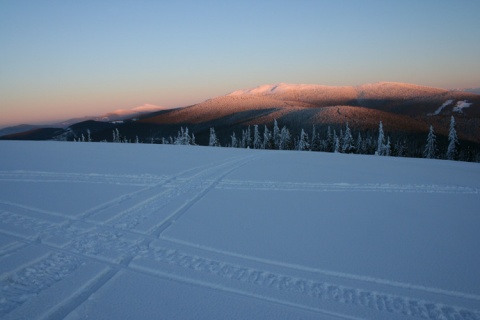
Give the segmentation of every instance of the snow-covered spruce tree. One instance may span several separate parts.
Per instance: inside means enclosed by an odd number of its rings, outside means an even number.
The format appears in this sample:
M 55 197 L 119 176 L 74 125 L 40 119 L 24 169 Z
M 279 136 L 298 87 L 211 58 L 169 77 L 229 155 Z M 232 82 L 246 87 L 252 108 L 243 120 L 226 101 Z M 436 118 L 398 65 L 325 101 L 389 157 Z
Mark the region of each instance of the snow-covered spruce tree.
M 377 147 L 376 154 L 380 156 L 385 156 L 386 154 L 386 149 L 385 138 L 384 134 L 382 121 L 380 121 L 379 125 L 379 129 Z
M 387 142 L 385 146 L 385 154 L 383 155 L 387 156 L 390 156 L 391 154 L 391 143 L 389 135 L 387 138 Z
M 196 144 L 196 139 L 194 133 L 192 133 L 191 138 L 190 144 L 195 146 Z
M 122 142 L 120 134 L 118 128 L 115 128 L 113 131 L 113 138 L 112 142 L 116 143 L 120 143 Z
M 87 129 L 87 140 L 88 142 L 92 142 L 91 135 L 91 133 L 89 129 Z
M 217 139 L 215 131 L 213 127 L 210 128 L 209 146 L 219 147 L 220 145 L 218 139 Z
M 433 125 L 430 125 L 429 132 L 427 137 L 427 141 L 424 152 L 423 154 L 425 158 L 430 159 L 436 159 L 437 157 L 437 151 L 436 134 L 435 136 Z
M 278 124 L 276 119 L 274 119 L 273 136 L 273 148 L 278 150 L 279 149 L 280 141 L 280 130 L 278 126 Z
M 406 144 L 403 140 L 403 143 L 402 140 L 398 139 L 396 142 L 394 147 L 395 151 L 395 156 L 400 157 L 405 157 L 406 148 L 405 145 Z
M 183 137 L 184 145 L 190 145 L 191 141 L 191 139 L 189 133 L 188 127 L 186 127 L 184 131 Z
M 183 131 L 183 126 L 182 128 L 181 126 L 180 131 L 177 132 L 177 136 L 178 137 L 174 138 L 174 143 L 172 144 L 177 145 L 182 145 L 184 144 L 183 139 L 184 132 Z
M 238 141 L 235 135 L 235 132 L 233 132 L 233 134 L 231 136 L 231 147 L 233 148 L 237 148 L 238 146 Z
M 270 131 L 265 124 L 264 133 L 263 144 L 262 148 L 265 149 L 273 149 L 274 147 L 274 143 L 272 135 Z
M 252 138 L 250 126 L 248 126 L 247 129 L 246 134 L 247 132 L 246 141 L 246 148 L 251 148 L 253 147 L 252 142 Z
M 261 149 L 263 145 L 261 140 L 260 133 L 258 127 L 258 125 L 254 125 L 254 131 L 253 148 L 256 149 Z
M 455 127 L 455 120 L 453 116 L 451 116 L 449 131 L 448 140 L 448 146 L 447 150 L 446 157 L 449 160 L 455 160 L 457 156 L 458 152 L 457 148 L 459 143 L 458 144 L 458 139 Z
M 137 144 L 139 143 L 139 139 L 137 134 L 135 141 L 136 145 Z
M 242 130 L 242 136 L 239 143 L 239 147 L 242 148 L 247 148 L 246 143 L 246 130 Z
M 333 152 L 335 153 L 339 153 L 340 151 L 340 141 L 336 133 L 336 130 L 334 130 L 333 133 L 333 141 L 334 139 Z
M 334 152 L 335 148 L 334 147 L 335 143 L 335 139 L 333 134 L 332 134 L 330 126 L 329 125 L 327 129 L 326 144 L 326 152 Z
M 303 127 L 298 141 L 298 150 L 301 151 L 305 151 L 309 150 L 310 147 L 308 135 L 304 130 Z
M 364 153 L 363 148 L 363 142 L 360 131 L 358 133 L 357 139 L 356 141 L 355 150 L 357 154 L 362 154 Z
M 289 131 L 286 127 L 287 126 L 283 126 L 280 133 L 280 139 L 279 150 L 287 150 L 289 147 L 291 143 L 291 139 Z
M 316 131 L 315 125 L 313 125 L 312 128 L 312 133 L 310 147 L 311 151 L 320 151 L 320 138 Z
M 351 133 L 350 129 L 347 121 L 346 125 L 346 129 L 345 132 L 343 136 L 343 140 L 342 151 L 344 153 L 352 153 L 355 151 L 355 147 L 353 141 L 353 137 Z

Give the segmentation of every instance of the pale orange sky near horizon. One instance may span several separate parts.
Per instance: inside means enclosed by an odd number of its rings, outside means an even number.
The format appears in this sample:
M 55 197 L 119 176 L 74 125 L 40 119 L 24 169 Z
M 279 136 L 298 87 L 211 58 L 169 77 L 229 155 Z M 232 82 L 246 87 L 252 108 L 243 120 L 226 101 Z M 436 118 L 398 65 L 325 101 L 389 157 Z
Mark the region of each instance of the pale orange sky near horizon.
M 0 127 L 23 123 L 55 122 L 81 116 L 95 116 L 118 109 L 129 109 L 145 104 L 164 106 L 186 106 L 237 90 L 281 82 L 332 85 L 358 85 L 383 81 L 402 82 L 448 89 L 480 86 L 480 21 L 477 16 L 480 11 L 480 1 L 466 0 L 453 1 L 409 0 L 398 2 L 374 0 L 316 1 L 312 0 L 286 1 L 187 1 L 182 2 L 108 0 L 96 2 L 30 2 L 16 1 L 0 3 Z

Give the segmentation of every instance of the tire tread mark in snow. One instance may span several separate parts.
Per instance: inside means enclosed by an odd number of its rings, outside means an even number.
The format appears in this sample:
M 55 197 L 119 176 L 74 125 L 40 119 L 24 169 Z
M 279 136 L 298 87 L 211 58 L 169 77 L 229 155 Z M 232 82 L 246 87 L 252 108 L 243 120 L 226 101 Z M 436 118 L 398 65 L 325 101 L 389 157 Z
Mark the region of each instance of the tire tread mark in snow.
M 57 282 L 62 280 L 70 275 L 84 263 L 83 259 L 61 253 L 52 253 L 43 259 L 25 267 L 21 268 L 4 280 L 0 282 L 0 317 L 4 316 L 38 294 L 42 291 L 50 287 Z
M 370 276 L 365 276 L 334 271 L 315 268 L 305 266 L 296 264 L 280 262 L 266 259 L 238 254 L 227 251 L 215 249 L 207 246 L 199 245 L 184 241 L 168 237 L 162 237 L 162 240 L 182 245 L 188 247 L 207 251 L 224 256 L 234 257 L 244 260 L 296 270 L 321 274 L 326 276 L 352 280 L 376 284 L 398 288 L 418 291 L 455 297 L 463 299 L 476 300 L 480 302 L 480 297 L 479 295 L 455 291 L 446 290 L 433 287 L 429 287 L 379 278 L 375 278 Z
M 453 306 L 435 302 L 392 294 L 341 285 L 285 275 L 207 258 L 187 254 L 177 250 L 159 247 L 147 253 L 143 258 L 178 267 L 208 274 L 226 279 L 264 287 L 285 292 L 303 295 L 316 299 L 371 309 L 378 312 L 388 313 L 431 320 L 446 319 L 480 320 L 480 312 L 461 307 Z M 141 263 L 132 266 L 154 274 L 155 272 L 141 267 Z

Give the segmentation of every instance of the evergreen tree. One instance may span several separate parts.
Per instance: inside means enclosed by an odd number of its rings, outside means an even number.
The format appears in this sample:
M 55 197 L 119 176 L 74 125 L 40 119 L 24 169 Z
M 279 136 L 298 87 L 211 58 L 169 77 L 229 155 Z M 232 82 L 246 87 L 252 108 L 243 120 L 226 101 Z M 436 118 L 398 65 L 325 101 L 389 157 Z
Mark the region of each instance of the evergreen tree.
M 450 126 L 449 130 L 448 141 L 449 142 L 447 150 L 446 158 L 449 160 L 455 160 L 457 156 L 458 152 L 457 147 L 458 149 L 458 139 L 457 134 L 455 128 L 455 120 L 453 116 L 451 116 Z
M 91 133 L 89 129 L 87 129 L 87 140 L 88 142 L 92 142 L 91 135 Z
M 258 127 L 258 125 L 254 125 L 254 135 L 253 148 L 256 149 L 261 149 L 262 147 L 262 143 L 259 130 Z
M 247 148 L 246 141 L 246 130 L 242 130 L 242 136 L 240 142 L 240 148 Z
M 252 138 L 250 126 L 247 127 L 246 147 L 247 148 L 252 148 Z
M 332 134 L 330 126 L 329 125 L 327 129 L 326 146 L 326 150 L 324 151 L 330 152 L 334 152 L 335 139 L 333 134 Z
M 402 142 L 399 138 L 396 142 L 394 147 L 395 151 L 395 155 L 398 157 L 404 157 L 405 155 L 406 150 L 405 146 L 405 142 Z
M 192 133 L 191 138 L 191 143 L 189 144 L 193 145 L 196 145 L 196 139 L 194 133 Z
M 357 142 L 356 140 L 356 145 L 355 150 L 356 148 L 356 153 L 361 154 L 365 153 L 365 151 L 363 149 L 363 142 L 360 131 L 359 133 L 358 131 Z
M 302 128 L 300 137 L 298 141 L 298 150 L 301 151 L 309 150 L 310 145 L 308 139 L 308 135 Z
M 385 154 L 383 155 L 387 156 L 390 156 L 391 154 L 391 145 L 390 138 L 389 135 L 387 138 L 387 142 L 385 146 Z
M 216 136 L 215 130 L 212 126 L 210 129 L 209 146 L 213 146 L 218 147 L 220 146 L 220 144 Z
M 274 120 L 273 137 L 273 145 L 274 149 L 279 149 L 280 141 L 280 130 L 278 126 L 277 120 L 275 118 Z
M 270 131 L 269 130 L 265 124 L 264 133 L 263 145 L 262 148 L 265 149 L 273 149 L 273 144 L 274 146 L 272 135 Z
M 113 141 L 114 143 L 118 143 L 122 142 L 120 134 L 118 128 L 115 128 L 113 131 Z
M 355 147 L 353 143 L 353 138 L 347 121 L 346 125 L 346 129 L 345 132 L 343 136 L 343 140 L 342 151 L 345 153 L 353 153 L 355 149 Z
M 334 142 L 333 151 L 335 153 L 339 153 L 340 151 L 340 141 L 336 133 L 336 130 L 334 130 L 333 133 L 333 138 Z
M 315 125 L 313 125 L 312 128 L 312 135 L 311 139 L 310 148 L 312 151 L 320 151 L 320 140 L 319 136 L 316 131 Z
M 231 137 L 231 147 L 233 148 L 237 148 L 238 146 L 237 137 L 236 139 L 235 133 L 234 131 Z
M 386 147 L 384 134 L 382 121 L 380 121 L 379 126 L 379 132 L 378 136 L 377 149 L 376 154 L 380 156 L 385 156 L 386 154 Z
M 436 136 L 434 132 L 433 125 L 430 125 L 429 132 L 427 139 L 427 141 L 424 152 L 424 157 L 428 159 L 436 159 L 437 157 L 437 151 Z
M 288 128 L 287 130 L 286 126 L 283 126 L 280 133 L 280 140 L 279 149 L 282 150 L 287 150 L 290 148 L 291 140 L 290 134 Z

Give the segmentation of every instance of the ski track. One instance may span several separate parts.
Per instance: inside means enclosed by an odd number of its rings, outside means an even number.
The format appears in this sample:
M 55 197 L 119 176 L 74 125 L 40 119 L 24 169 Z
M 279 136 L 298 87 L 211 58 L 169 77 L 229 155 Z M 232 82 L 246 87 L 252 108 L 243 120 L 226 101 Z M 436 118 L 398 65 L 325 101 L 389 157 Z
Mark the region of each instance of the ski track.
M 272 181 L 246 181 L 222 180 L 217 187 L 219 189 L 224 189 L 277 191 L 297 191 L 302 192 L 306 191 L 319 192 L 346 192 L 350 191 L 355 192 L 389 192 L 412 193 L 437 193 L 460 194 L 480 194 L 480 189 L 461 186 L 437 185 L 401 184 L 380 183 L 374 184 L 336 183 L 327 184 L 325 183 L 299 183 Z
M 161 176 L 147 174 L 135 175 L 116 175 L 112 174 L 82 173 L 64 173 L 54 172 L 32 171 L 0 171 L 0 181 L 32 182 L 53 183 L 60 183 L 64 182 L 73 183 L 85 183 L 108 184 L 118 185 L 141 186 L 154 186 L 162 182 L 169 177 L 165 175 L 159 175 Z
M 429 319 L 480 320 L 480 312 L 474 308 L 447 304 L 423 298 L 423 294 L 449 296 L 478 306 L 479 296 L 411 285 L 385 280 L 318 270 L 311 270 L 307 267 L 283 264 L 197 246 L 193 244 L 162 238 L 162 233 L 179 219 L 191 207 L 214 189 L 309 191 L 314 192 L 400 192 L 478 194 L 478 189 L 463 186 L 427 185 L 325 183 L 300 183 L 269 181 L 240 181 L 224 179 L 233 171 L 255 159 L 254 157 L 236 157 L 224 161 L 189 169 L 172 176 L 160 175 L 115 175 L 29 171 L 0 171 L 0 181 L 14 181 L 28 183 L 91 183 L 140 186 L 140 190 L 125 194 L 89 209 L 77 216 L 73 216 L 0 200 L 0 234 L 4 242 L 0 248 L 0 262 L 4 262 L 3 274 L 0 274 L 0 317 L 4 317 L 32 301 L 42 293 L 65 279 L 78 277 L 79 269 L 86 265 L 97 264 L 103 265 L 111 271 L 90 278 L 93 283 L 63 302 L 53 314 L 65 316 L 114 277 L 119 270 L 144 273 L 154 277 L 163 277 L 225 291 L 347 319 L 357 318 L 367 310 L 376 312 L 382 317 Z M 42 250 L 35 259 L 17 265 L 12 256 L 31 251 L 34 246 L 41 246 Z M 365 287 L 348 284 L 345 279 L 369 282 L 369 286 Z M 348 306 L 347 311 L 336 310 L 339 305 Z M 177 246 L 183 246 L 186 250 L 178 250 Z M 321 280 L 323 276 L 332 276 L 326 280 Z M 278 273 L 278 267 L 286 271 Z M 407 290 L 410 294 L 398 294 Z M 159 240 L 163 245 L 155 246 Z

